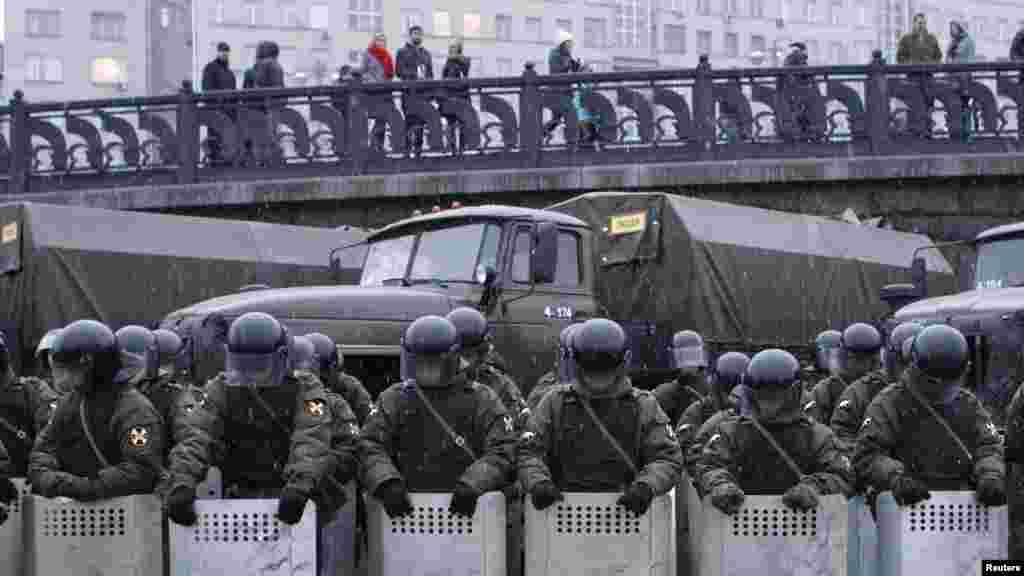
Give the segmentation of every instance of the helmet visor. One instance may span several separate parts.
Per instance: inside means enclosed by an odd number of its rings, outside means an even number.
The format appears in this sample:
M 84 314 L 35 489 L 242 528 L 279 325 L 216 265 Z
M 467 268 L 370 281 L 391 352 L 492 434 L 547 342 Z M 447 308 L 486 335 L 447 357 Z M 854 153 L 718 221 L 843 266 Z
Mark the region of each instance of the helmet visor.
M 566 350 L 562 350 L 559 358 L 558 367 L 558 380 L 563 383 L 569 383 L 577 379 L 576 368 L 576 363 L 574 358 L 570 351 Z
M 695 346 L 691 347 L 673 348 L 672 352 L 673 356 L 674 368 L 678 370 L 684 369 L 703 368 L 707 366 L 707 357 L 706 352 L 703 346 Z
M 120 356 L 120 368 L 114 377 L 114 382 L 120 384 L 137 382 L 146 376 L 147 360 L 145 355 L 132 353 L 127 351 L 121 351 Z
M 577 352 L 575 354 L 578 366 L 589 372 L 595 372 L 595 373 L 612 371 L 621 366 L 624 360 L 624 354 L 618 354 L 603 352 Z
M 226 370 L 228 374 L 228 386 L 276 387 L 281 384 L 284 374 L 284 362 L 280 353 L 260 354 L 253 354 L 235 353 L 228 351 L 226 355 Z

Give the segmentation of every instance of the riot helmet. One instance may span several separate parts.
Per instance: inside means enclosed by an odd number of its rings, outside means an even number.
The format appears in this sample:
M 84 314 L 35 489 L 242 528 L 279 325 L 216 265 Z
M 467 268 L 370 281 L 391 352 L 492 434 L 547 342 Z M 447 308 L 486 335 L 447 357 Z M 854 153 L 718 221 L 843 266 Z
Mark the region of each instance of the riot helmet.
M 969 354 L 967 341 L 959 330 L 947 325 L 932 325 L 921 330 L 913 339 L 911 350 L 913 365 L 917 374 L 912 379 L 918 390 L 932 400 L 951 401 L 959 391 L 961 380 L 968 366 Z
M 449 313 L 445 318 L 456 327 L 459 348 L 460 362 L 460 369 L 467 371 L 471 378 L 476 378 L 478 369 L 483 363 L 491 347 L 488 321 L 477 309 L 466 307 L 460 307 Z
M 293 337 L 289 359 L 292 371 L 304 371 L 316 374 L 319 372 L 316 360 L 316 354 L 315 347 L 312 341 L 306 337 L 301 336 Z
M 61 329 L 48 330 L 39 343 L 35 353 L 35 358 L 39 374 L 46 375 L 52 371 L 50 358 L 54 340 Z
M 406 369 L 420 387 L 441 387 L 449 385 L 456 372 L 458 364 L 458 335 L 456 327 L 447 319 L 439 316 L 427 315 L 417 319 L 407 328 L 401 344 L 412 364 Z
M 572 350 L 578 371 L 578 381 L 590 394 L 599 395 L 614 393 L 617 386 L 623 380 L 630 358 L 630 354 L 627 348 L 626 334 L 619 324 L 607 319 L 599 318 L 586 321 L 572 334 Z
M 695 374 L 707 367 L 708 363 L 703 338 L 697 332 L 690 330 L 683 330 L 673 335 L 672 348 L 672 357 L 674 368 L 684 374 Z
M 179 355 L 183 352 L 185 346 L 184 342 L 178 334 L 173 331 L 166 329 L 157 329 L 152 332 L 156 339 L 159 356 L 159 364 L 161 372 L 168 374 L 174 373 L 178 360 Z
M 288 358 L 290 350 L 290 338 L 287 331 L 274 317 L 262 312 L 250 312 L 239 317 L 230 324 L 227 336 L 226 365 L 228 386 L 275 387 L 283 385 L 288 369 Z
M 846 328 L 842 334 L 840 360 L 841 373 L 851 382 L 878 368 L 880 364 L 879 352 L 883 344 L 881 335 L 875 327 L 864 323 L 855 323 Z
M 891 379 L 897 379 L 907 366 L 907 362 L 902 353 L 904 342 L 911 340 L 924 328 L 916 322 L 904 322 L 895 327 L 889 336 L 885 349 L 885 359 L 884 361 L 887 373 Z
M 818 334 L 815 340 L 815 366 L 818 371 L 822 373 L 836 373 L 838 370 L 838 358 L 840 346 L 842 338 L 842 333 L 836 330 L 827 330 Z
M 53 360 L 54 383 L 61 394 L 77 390 L 88 395 L 111 383 L 120 368 L 119 354 L 117 340 L 114 334 L 106 325 L 94 320 L 78 320 L 63 328 L 54 340 L 51 352 Z
M 321 373 L 328 370 L 337 370 L 339 367 L 339 352 L 333 339 L 328 336 L 321 333 L 311 333 L 304 336 L 314 345 L 314 351 Z
M 7 343 L 7 335 L 2 331 L 0 331 L 0 383 L 4 382 L 12 369 L 11 366 L 9 349 Z
M 572 340 L 573 336 L 578 330 L 582 323 L 574 323 L 563 329 L 560 334 L 556 360 L 557 378 L 559 383 L 567 383 L 575 381 L 577 376 L 576 364 L 572 348 Z
M 151 331 L 144 327 L 136 325 L 130 325 L 121 328 L 115 333 L 120 359 L 120 369 L 114 379 L 115 383 L 128 383 L 137 384 L 147 378 L 151 378 L 157 375 L 159 361 L 159 351 L 156 337 Z
M 727 352 L 717 359 L 712 377 L 712 392 L 717 402 L 719 407 L 724 407 L 730 400 L 730 393 L 742 382 L 743 376 L 750 361 L 749 357 L 739 352 Z
M 799 377 L 800 366 L 796 358 L 788 352 L 780 349 L 768 349 L 758 353 L 749 361 L 743 383 L 750 388 L 752 397 L 752 410 L 755 417 L 763 421 L 784 421 L 800 414 L 800 399 L 801 389 Z

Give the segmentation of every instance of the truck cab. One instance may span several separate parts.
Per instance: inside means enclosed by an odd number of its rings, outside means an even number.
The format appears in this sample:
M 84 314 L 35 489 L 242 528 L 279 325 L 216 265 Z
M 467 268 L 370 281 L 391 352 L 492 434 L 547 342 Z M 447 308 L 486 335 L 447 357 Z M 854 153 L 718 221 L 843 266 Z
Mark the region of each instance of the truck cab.
M 362 258 L 362 273 L 358 286 L 321 286 L 252 290 L 207 300 L 169 314 L 161 326 L 200 331 L 212 314 L 222 319 L 221 325 L 247 312 L 258 311 L 274 315 L 296 335 L 319 331 L 333 337 L 345 356 L 345 370 L 362 379 L 373 396 L 400 378 L 400 341 L 406 327 L 418 317 L 430 314 L 443 315 L 460 306 L 476 306 L 490 319 L 495 347 L 525 392 L 551 367 L 559 331 L 571 322 L 595 316 L 598 308 L 594 293 L 591 228 L 581 220 L 556 212 L 492 205 L 447 210 L 403 220 L 372 232 L 365 241 L 332 251 L 331 266 L 339 270 L 346 259 Z M 215 354 L 199 381 L 220 369 L 223 363 Z M 205 341 L 208 349 L 215 339 L 192 338 L 196 342 Z
M 902 299 L 908 301 L 896 311 L 890 321 L 891 325 L 907 321 L 917 321 L 923 324 L 945 323 L 958 328 L 967 338 L 971 354 L 971 366 L 965 383 L 989 409 L 997 423 L 1003 424 L 1005 409 L 1024 374 L 1022 363 L 1022 346 L 1024 342 L 1024 257 L 1024 222 L 988 229 L 966 244 L 973 248 L 974 257 L 970 265 L 961 267 L 962 281 L 969 289 L 956 294 L 927 298 L 927 287 L 919 270 L 922 265 L 915 256 L 913 284 L 883 288 L 883 298 Z

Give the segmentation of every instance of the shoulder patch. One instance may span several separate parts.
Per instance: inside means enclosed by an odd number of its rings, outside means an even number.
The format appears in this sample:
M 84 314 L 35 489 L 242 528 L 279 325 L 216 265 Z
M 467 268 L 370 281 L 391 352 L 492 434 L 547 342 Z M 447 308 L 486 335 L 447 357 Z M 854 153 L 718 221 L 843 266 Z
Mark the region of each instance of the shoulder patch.
M 816 401 L 812 400 L 804 405 L 803 410 L 805 411 L 810 410 L 815 404 L 816 406 Z
M 873 418 L 869 417 L 862 422 L 861 427 L 862 429 L 872 423 L 872 419 Z
M 851 404 L 850 400 L 846 399 L 848 400 L 843 400 L 838 404 L 837 409 L 842 409 L 846 408 Z
M 709 445 L 713 443 L 717 440 L 721 438 L 721 434 L 717 433 L 716 433 L 708 440 L 707 444 Z
M 512 434 L 514 431 L 513 420 L 511 416 L 505 415 L 503 419 L 505 430 L 507 433 Z
M 370 410 L 367 416 L 368 417 L 376 415 L 380 411 L 379 407 L 377 403 L 371 403 L 370 408 Z
M 324 402 L 318 399 L 305 400 L 304 407 L 305 413 L 309 416 L 318 418 L 324 416 Z
M 671 424 L 666 423 L 665 425 L 668 435 L 670 439 L 675 440 L 677 439 L 676 433 Z
M 149 440 L 148 435 L 149 431 L 147 427 L 134 427 L 130 429 L 127 438 L 127 442 L 129 446 L 139 449 L 143 448 L 147 445 Z
M 534 432 L 530 431 L 525 431 L 520 437 L 520 441 L 524 442 L 528 442 L 532 440 L 536 435 Z

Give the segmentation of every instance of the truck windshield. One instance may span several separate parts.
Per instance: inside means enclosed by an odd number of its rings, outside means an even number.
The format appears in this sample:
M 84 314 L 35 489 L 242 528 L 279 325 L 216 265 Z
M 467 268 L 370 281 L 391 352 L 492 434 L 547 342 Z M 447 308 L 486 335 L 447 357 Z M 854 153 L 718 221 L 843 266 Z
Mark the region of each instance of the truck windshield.
M 386 280 L 405 279 L 409 282 L 438 281 L 474 283 L 476 266 L 482 263 L 492 266 L 496 265 L 500 227 L 492 224 L 480 223 L 425 231 L 420 233 L 379 241 L 370 245 L 360 285 L 365 286 L 381 286 Z M 411 269 L 409 265 L 410 256 L 413 260 Z M 413 241 L 419 236 L 418 244 Z M 408 279 L 404 278 L 408 269 Z
M 1020 286 L 1024 286 L 1024 259 L 1020 258 L 1024 250 L 1024 237 L 1006 239 L 980 244 L 978 247 L 976 269 L 976 289 L 1002 288 Z

